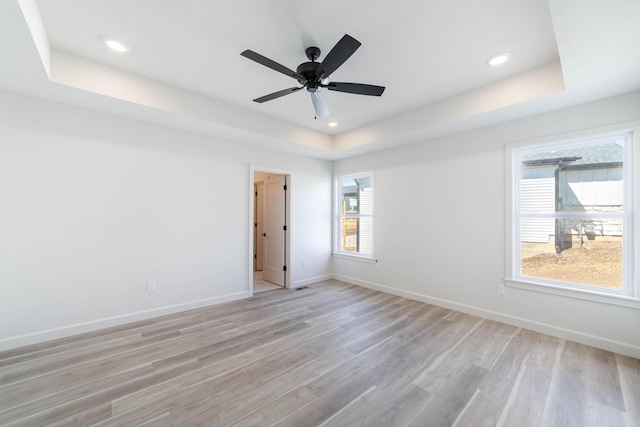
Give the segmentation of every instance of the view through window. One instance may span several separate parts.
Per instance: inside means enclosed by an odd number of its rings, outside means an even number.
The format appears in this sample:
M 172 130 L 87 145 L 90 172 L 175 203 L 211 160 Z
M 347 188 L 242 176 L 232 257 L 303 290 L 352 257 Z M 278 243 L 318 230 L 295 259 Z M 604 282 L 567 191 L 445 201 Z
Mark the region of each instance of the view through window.
M 371 173 L 343 176 L 337 178 L 338 197 L 337 202 L 337 252 L 357 255 L 372 256 L 373 252 L 373 198 L 372 177 Z
M 625 200 L 627 182 L 625 178 L 629 159 L 630 133 L 604 137 L 566 142 L 550 145 L 525 147 L 514 150 L 516 171 L 515 194 L 515 224 L 517 228 L 514 248 L 519 247 L 519 255 L 514 266 L 514 277 L 533 278 L 538 282 L 584 289 L 598 289 L 605 292 L 628 294 L 631 288 L 630 284 L 625 285 L 626 260 L 628 256 L 628 234 L 625 230 L 630 200 Z

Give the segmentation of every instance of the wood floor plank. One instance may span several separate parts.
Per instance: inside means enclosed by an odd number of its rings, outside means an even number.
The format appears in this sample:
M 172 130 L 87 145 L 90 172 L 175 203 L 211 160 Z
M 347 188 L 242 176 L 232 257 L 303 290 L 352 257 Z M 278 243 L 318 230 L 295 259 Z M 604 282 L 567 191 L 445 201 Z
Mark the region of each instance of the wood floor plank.
M 212 414 L 216 414 L 227 405 L 232 405 L 238 400 L 246 399 L 248 394 L 253 393 L 275 379 L 284 375 L 288 372 L 318 358 L 317 349 L 310 346 L 302 349 L 298 352 L 276 353 L 242 369 L 208 382 L 197 385 L 212 390 L 206 395 L 200 395 L 201 400 L 192 399 L 191 403 L 171 410 L 172 418 L 176 424 L 184 424 L 190 420 L 194 423 L 198 423 L 194 420 L 211 418 Z M 229 383 L 235 384 L 232 389 L 220 386 Z
M 538 426 L 542 417 L 551 383 L 553 369 L 555 362 L 557 349 L 560 345 L 560 340 L 556 338 L 523 329 L 513 341 L 518 344 L 518 340 L 522 340 L 520 344 L 522 348 L 518 358 L 524 358 L 524 369 L 511 392 L 507 406 L 500 419 L 500 425 L 509 426 L 513 425 L 522 426 Z
M 586 353 L 585 369 L 586 373 L 585 385 L 586 389 L 586 398 L 588 402 L 592 401 L 600 405 L 612 408 L 619 411 L 625 410 L 615 354 L 604 350 L 592 347 L 588 347 Z
M 469 329 L 459 329 L 460 338 L 434 360 L 424 372 L 419 379 L 414 382 L 418 386 L 430 392 L 439 388 L 443 384 L 449 381 L 451 377 L 457 375 L 460 369 L 464 369 L 473 364 L 477 350 L 478 345 L 481 345 L 481 340 L 471 335 L 472 332 L 483 323 L 483 320 L 477 320 Z M 456 325 L 463 324 L 460 322 L 456 322 Z M 452 335 L 451 342 L 455 338 Z
M 378 324 L 379 329 L 361 338 L 347 346 L 346 348 L 355 354 L 359 353 L 378 343 L 383 341 L 388 338 L 393 336 L 400 331 L 410 325 L 413 321 L 405 317 L 395 318 L 388 317 L 386 326 L 382 326 L 382 324 Z M 403 314 L 408 312 L 412 312 L 416 308 L 406 307 L 408 308 L 403 310 Z M 374 327 L 377 325 L 373 324 L 369 327 Z
M 0 389 L 9 396 L 17 395 L 34 397 L 43 395 L 48 393 L 47 389 L 42 385 L 52 383 L 57 385 L 56 391 L 61 391 L 73 384 L 86 381 L 90 379 L 113 375 L 123 370 L 123 366 L 137 367 L 155 363 L 154 360 L 163 360 L 171 358 L 176 350 L 172 345 L 173 341 L 165 342 L 154 337 L 153 344 L 140 347 L 124 353 L 118 353 L 110 357 L 84 361 L 69 365 L 62 369 L 56 364 L 50 373 L 39 373 L 29 380 L 24 380 Z M 197 362 L 197 359 L 183 359 L 171 364 L 167 363 L 161 364 L 166 367 L 175 366 Z
M 198 339 L 198 345 L 204 344 L 210 336 L 213 340 L 219 339 L 219 333 L 228 328 L 228 324 L 223 328 L 217 328 L 210 326 L 204 331 L 193 328 L 183 334 L 171 332 L 145 339 L 138 335 L 106 341 L 100 344 L 96 343 L 90 345 L 88 349 L 63 355 L 54 355 L 51 361 L 48 356 L 44 361 L 38 360 L 36 365 L 32 365 L 32 361 L 16 364 L 16 369 L 12 379 L 6 383 L 11 383 L 27 376 L 36 377 L 40 374 L 40 370 L 46 370 L 43 381 L 49 381 L 58 376 L 67 375 L 70 370 L 78 374 L 78 369 L 82 366 L 103 361 L 117 361 L 121 358 L 126 358 L 130 364 L 137 360 L 142 364 L 147 363 L 162 355 L 172 351 L 169 347 L 175 344 L 177 339 L 181 339 L 181 345 L 185 345 L 185 340 L 189 338 Z M 108 365 L 100 364 L 100 373 L 108 376 Z M 94 366 L 87 366 L 88 373 L 95 372 Z M 4 383 L 0 388 L 1 391 L 8 385 Z M 115 369 L 119 368 L 120 364 L 115 364 Z M 3 407 L 2 402 L 0 402 L 0 409 Z M 28 393 L 34 393 L 33 389 Z M 210 325 L 207 321 L 203 323 Z
M 165 413 L 159 416 L 158 416 L 146 421 L 128 425 L 135 425 L 138 427 L 175 427 L 171 419 L 170 413 Z
M 419 412 L 410 425 L 414 427 L 429 425 L 434 427 L 445 426 L 451 426 L 459 416 L 475 393 L 479 384 L 487 374 L 487 370 L 472 364 L 458 370 L 455 375 L 450 375 L 447 382 L 439 384 L 437 388 L 430 392 L 434 396 Z
M 351 357 L 345 350 L 340 349 L 336 351 L 322 356 L 289 373 L 279 376 L 257 388 L 253 392 L 241 397 L 232 405 L 227 405 L 220 410 L 216 412 L 214 419 L 222 425 L 228 425 L 255 410 L 256 414 L 263 418 L 266 413 L 270 412 L 274 404 L 281 400 L 291 398 L 295 399 L 295 405 L 288 408 L 304 406 L 316 397 L 305 387 L 300 387 L 300 384 L 306 384 Z
M 279 290 L 255 295 L 248 299 L 174 314 L 7 351 L 0 353 L 0 425 L 5 426 L 237 426 L 465 426 L 640 426 L 640 360 L 431 305 L 340 282 L 332 279 L 297 290 Z
M 478 386 L 478 390 L 456 421 L 459 426 L 497 426 L 514 387 L 518 386 L 518 381 L 524 371 L 531 345 L 531 341 L 523 335 L 510 336 L 508 344 L 496 362 L 491 368 L 484 379 Z M 501 346 L 501 342 L 494 343 L 496 350 Z
M 240 412 L 233 424 L 241 426 L 252 425 L 272 425 L 279 421 L 294 408 L 298 408 L 304 406 L 316 397 L 305 385 L 327 372 L 333 370 L 340 364 L 356 356 L 346 350 L 337 348 L 335 351 L 330 351 L 314 360 L 272 382 L 261 393 L 253 393 L 233 410 Z M 234 414 L 223 414 L 222 418 L 226 417 L 231 418 Z
M 518 332 L 518 328 L 491 320 L 485 320 L 480 327 L 470 335 L 481 340 L 482 344 L 477 346 L 477 353 L 475 357 L 474 364 L 489 370 L 496 362 L 506 348 L 514 335 Z
M 552 380 L 543 415 L 543 423 L 548 425 L 579 426 L 585 425 L 585 399 L 586 395 L 584 369 L 587 347 L 580 344 L 567 341 L 558 356 L 554 368 Z
M 402 389 L 381 389 L 374 387 L 322 424 L 327 427 L 356 426 L 404 426 L 409 425 L 424 406 L 433 398 L 431 394 L 416 386 L 410 384 Z
M 626 425 L 630 427 L 636 425 L 640 424 L 640 359 L 636 359 L 621 355 L 616 354 L 616 360 L 618 368 L 624 403 L 625 411 L 625 419 Z
M 66 426 L 70 427 L 92 425 L 96 423 L 109 418 L 111 414 L 109 404 L 102 402 L 94 402 L 85 400 L 78 403 L 72 407 L 68 406 L 61 407 L 51 410 L 29 415 L 4 425 L 7 427 L 21 427 L 44 426 Z
M 312 401 L 287 416 L 275 425 L 283 427 L 288 426 L 294 427 L 311 426 L 318 426 L 330 418 L 374 385 L 376 377 L 381 370 L 375 363 L 377 357 L 376 350 L 384 350 L 393 341 L 389 339 L 384 342 L 377 344 L 374 348 L 360 354 L 306 385 L 307 389 L 317 397 Z
M 298 408 L 306 405 L 316 398 L 306 387 L 302 386 L 291 390 L 269 404 L 268 408 L 262 407 L 249 413 L 245 416 L 236 420 L 233 424 L 229 424 L 230 427 L 257 427 L 272 426 L 279 422 L 294 408 Z
M 0 412 L 0 425 L 4 425 L 4 423 L 42 411 L 50 409 L 68 402 L 100 391 L 121 384 L 129 379 L 148 375 L 153 372 L 153 368 L 149 365 L 145 365 L 131 370 L 127 370 L 123 372 L 107 377 L 80 383 L 72 383 L 73 387 L 68 388 L 62 392 L 45 394 L 44 396 L 36 398 L 32 396 L 18 396 L 14 400 L 13 396 L 6 395 L 2 396 L 4 401 L 8 406 L 17 401 L 22 403 L 11 406 L 7 409 Z
M 449 310 L 434 310 L 416 320 L 413 326 L 420 325 L 419 332 L 413 337 L 404 333 L 408 328 L 399 332 L 398 336 L 394 338 L 397 344 L 393 348 L 391 355 L 387 360 L 378 363 L 387 369 L 388 375 L 379 377 L 376 386 L 393 394 L 393 390 L 404 389 L 410 384 L 418 383 L 426 374 L 428 368 L 436 361 L 443 358 L 453 347 L 458 340 L 472 328 L 474 323 L 477 319 L 468 316 L 459 322 L 452 322 L 441 318 L 433 317 L 443 313 L 448 314 Z
M 620 427 L 625 426 L 625 414 L 623 412 L 594 400 L 587 400 L 585 406 L 585 420 L 584 427 Z

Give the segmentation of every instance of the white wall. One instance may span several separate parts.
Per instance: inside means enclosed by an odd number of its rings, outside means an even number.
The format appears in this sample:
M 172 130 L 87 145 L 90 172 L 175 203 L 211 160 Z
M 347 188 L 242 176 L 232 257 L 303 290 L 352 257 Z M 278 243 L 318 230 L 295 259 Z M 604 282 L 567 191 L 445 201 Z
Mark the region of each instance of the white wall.
M 339 174 L 375 168 L 376 179 L 375 198 L 375 239 L 376 255 L 379 260 L 379 271 L 371 264 L 334 258 L 334 272 L 339 277 L 355 283 L 439 304 L 593 344 L 640 357 L 640 310 L 512 288 L 507 289 L 506 295 L 497 295 L 496 288 L 505 276 L 505 173 L 504 144 L 508 143 L 640 119 L 640 92 L 460 134 L 334 162 L 334 173 Z
M 496 295 L 496 285 L 503 282 L 505 266 L 504 143 L 640 119 L 640 92 L 496 126 L 331 163 L 244 144 L 240 144 L 3 92 L 0 96 L 0 349 L 246 296 L 248 289 L 249 164 L 290 170 L 294 177 L 292 281 L 299 285 L 335 274 L 350 281 L 616 350 L 640 357 L 640 310 L 510 288 L 504 296 Z M 376 170 L 376 243 L 379 271 L 371 264 L 331 258 L 331 173 L 358 172 L 372 167 Z M 157 281 L 157 292 L 146 292 L 147 280 Z
M 249 168 L 251 163 L 289 170 L 294 178 L 292 238 L 297 260 L 305 260 L 305 270 L 297 261 L 292 267 L 292 282 L 304 282 L 331 275 L 331 163 L 245 144 L 229 142 L 123 118 L 3 92 L 0 96 L 0 350 L 52 338 L 134 320 L 245 297 L 248 291 Z M 157 292 L 146 292 L 147 280 L 157 281 Z

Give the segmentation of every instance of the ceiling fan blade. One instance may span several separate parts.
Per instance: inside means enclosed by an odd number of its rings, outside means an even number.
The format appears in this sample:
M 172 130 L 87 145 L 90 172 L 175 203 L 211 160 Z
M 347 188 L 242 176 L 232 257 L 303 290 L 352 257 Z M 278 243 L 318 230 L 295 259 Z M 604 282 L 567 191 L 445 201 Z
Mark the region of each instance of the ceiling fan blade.
M 324 77 L 327 77 L 335 71 L 339 67 L 360 47 L 361 43 L 346 33 L 327 55 L 316 71 L 316 81 L 317 81 Z
M 329 115 L 329 110 L 327 105 L 320 91 L 311 92 L 311 97 L 315 112 L 317 117 L 323 117 Z
M 241 55 L 260 64 L 279 72 L 288 76 L 296 79 L 301 82 L 305 82 L 305 78 L 296 72 L 278 63 L 255 52 L 250 50 L 246 50 L 241 53 Z
M 331 82 L 326 86 L 328 90 L 355 94 L 375 96 L 381 96 L 386 87 L 365 84 L 353 83 L 335 82 Z
M 303 87 L 293 87 L 269 94 L 253 100 L 254 102 L 261 103 L 275 99 L 303 89 Z

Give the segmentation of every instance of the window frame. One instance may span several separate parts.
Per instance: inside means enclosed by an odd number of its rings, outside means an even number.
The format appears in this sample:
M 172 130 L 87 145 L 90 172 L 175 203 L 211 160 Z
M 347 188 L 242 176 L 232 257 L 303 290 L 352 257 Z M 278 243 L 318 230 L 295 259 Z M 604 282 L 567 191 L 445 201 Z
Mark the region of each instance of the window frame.
M 640 121 L 554 136 L 529 140 L 505 145 L 505 213 L 506 237 L 505 284 L 510 287 L 623 306 L 640 309 L 640 291 L 638 283 L 638 246 L 640 236 L 636 213 L 640 211 L 640 197 L 633 197 L 633 188 L 640 188 L 640 177 L 638 173 L 640 169 Z M 521 166 L 518 161 L 522 153 L 563 144 L 567 146 L 584 142 L 601 140 L 624 134 L 631 134 L 625 146 L 623 175 L 624 185 L 624 211 L 622 215 L 623 227 L 623 290 L 615 290 L 546 279 L 519 275 L 520 257 L 520 225 L 521 214 L 518 203 L 518 194 L 521 176 Z M 564 213 L 555 213 L 553 217 L 562 217 Z
M 343 173 L 334 175 L 334 236 L 333 255 L 334 257 L 358 260 L 368 262 L 376 262 L 375 253 L 375 178 L 374 169 L 351 173 Z M 372 214 L 343 214 L 341 209 L 343 193 L 340 184 L 342 180 L 364 178 L 366 177 L 371 179 L 371 194 Z M 342 218 L 371 218 L 371 254 L 341 250 L 341 244 Z

